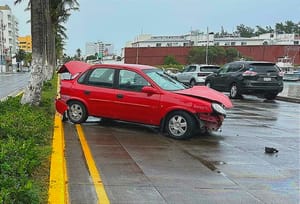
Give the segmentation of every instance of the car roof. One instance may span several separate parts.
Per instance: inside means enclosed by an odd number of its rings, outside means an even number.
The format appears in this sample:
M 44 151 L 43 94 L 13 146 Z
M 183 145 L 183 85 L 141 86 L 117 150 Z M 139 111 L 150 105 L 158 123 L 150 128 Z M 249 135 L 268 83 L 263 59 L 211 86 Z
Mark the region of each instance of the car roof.
M 196 66 L 198 66 L 202 67 L 203 66 L 214 66 L 221 67 L 219 65 L 209 64 L 191 64 L 187 66 L 193 65 Z
M 138 69 L 142 70 L 149 69 L 157 69 L 159 68 L 148 65 L 134 64 L 133 64 L 95 64 L 90 68 L 99 67 L 104 67 L 121 68 Z
M 83 72 L 88 69 L 98 67 L 108 67 L 122 69 L 120 68 L 133 69 L 137 69 L 141 70 L 146 69 L 158 69 L 158 68 L 151 66 L 147 65 L 133 64 L 90 64 L 85 62 L 79 61 L 69 61 L 61 66 L 58 70 L 57 72 L 59 73 L 63 73 L 68 72 L 73 75 L 79 73 Z
M 237 63 L 252 64 L 276 64 L 274 62 L 264 61 L 235 61 L 232 63 Z

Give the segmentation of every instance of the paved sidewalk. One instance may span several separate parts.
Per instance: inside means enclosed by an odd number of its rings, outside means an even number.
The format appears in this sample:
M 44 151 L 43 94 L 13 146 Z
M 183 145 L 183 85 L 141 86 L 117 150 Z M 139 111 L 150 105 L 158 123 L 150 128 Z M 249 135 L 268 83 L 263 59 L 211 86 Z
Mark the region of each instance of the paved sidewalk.
M 300 103 L 300 82 L 296 82 L 294 83 L 286 83 L 284 84 L 284 88 L 283 90 L 277 97 L 278 100 L 288 101 L 289 102 Z

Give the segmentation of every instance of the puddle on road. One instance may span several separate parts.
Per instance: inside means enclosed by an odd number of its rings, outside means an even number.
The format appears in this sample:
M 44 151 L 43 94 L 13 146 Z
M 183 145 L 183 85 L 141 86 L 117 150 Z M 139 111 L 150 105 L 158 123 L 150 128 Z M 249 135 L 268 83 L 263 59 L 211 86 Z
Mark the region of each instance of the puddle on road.
M 212 171 L 216 171 L 217 173 L 221 173 L 221 171 L 215 166 L 218 165 L 223 165 L 227 163 L 223 161 L 210 161 L 208 160 L 195 155 L 194 155 L 191 153 L 185 150 L 183 150 L 185 153 L 189 155 L 195 159 L 199 161 L 205 166 Z

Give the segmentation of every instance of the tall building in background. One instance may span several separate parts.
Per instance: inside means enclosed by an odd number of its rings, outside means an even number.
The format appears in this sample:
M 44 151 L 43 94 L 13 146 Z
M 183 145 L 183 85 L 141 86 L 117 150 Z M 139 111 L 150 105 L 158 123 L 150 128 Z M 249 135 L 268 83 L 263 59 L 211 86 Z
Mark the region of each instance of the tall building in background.
M 109 56 L 113 56 L 114 54 L 114 49 L 113 45 L 109 43 L 105 43 L 100 41 L 96 42 L 87 42 L 85 46 L 86 51 L 85 55 L 88 56 L 97 54 L 99 58 L 103 58 Z
M 18 44 L 20 51 L 21 49 L 24 50 L 26 52 L 27 52 L 31 53 L 32 51 L 32 40 L 30 35 L 26 35 L 28 36 L 22 36 L 18 37 L 18 40 L 19 44 Z
M 0 66 L 1 64 L 0 72 L 4 72 L 7 71 L 8 67 L 3 65 L 7 65 L 12 63 L 12 58 L 18 51 L 18 39 L 17 41 L 19 29 L 18 28 L 18 22 L 16 18 L 12 13 L 11 8 L 7 5 L 3 6 L 0 6 Z

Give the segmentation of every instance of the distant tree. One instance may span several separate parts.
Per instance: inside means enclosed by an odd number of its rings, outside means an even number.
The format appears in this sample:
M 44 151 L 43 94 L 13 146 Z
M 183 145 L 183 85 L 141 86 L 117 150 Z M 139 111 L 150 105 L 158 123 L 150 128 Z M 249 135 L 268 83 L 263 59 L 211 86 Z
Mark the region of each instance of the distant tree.
M 25 65 L 27 66 L 31 65 L 32 61 L 32 53 L 26 53 L 26 55 L 24 61 Z
M 277 33 L 296 33 L 300 34 L 300 22 L 296 23 L 295 23 L 291 21 L 287 21 L 284 23 L 278 23 L 275 25 L 275 29 Z
M 209 46 L 208 49 L 208 57 L 207 55 L 208 60 L 208 64 L 219 64 L 223 62 L 225 58 L 226 55 L 225 50 L 223 47 L 215 46 Z M 187 62 L 190 64 L 194 64 L 192 63 L 199 64 L 205 64 L 206 62 L 206 47 L 195 47 L 190 50 L 188 55 L 187 58 Z
M 175 65 L 179 64 L 176 60 L 174 56 L 166 56 L 164 59 L 164 65 Z
M 211 64 L 219 64 L 224 61 L 226 54 L 225 49 L 223 47 L 215 46 L 209 46 L 208 49 L 208 62 L 206 63 Z
M 237 30 L 241 37 L 251 37 L 255 36 L 254 31 L 254 29 L 250 27 L 246 26 L 242 24 L 237 26 Z
M 24 50 L 20 49 L 18 52 L 17 54 L 16 52 L 15 58 L 16 56 L 16 61 L 19 62 L 23 61 L 26 57 L 26 52 Z
M 94 55 L 90 55 L 86 57 L 86 60 L 96 60 L 97 58 L 98 57 Z
M 235 48 L 228 48 L 224 51 L 226 52 L 225 56 L 226 54 L 226 62 L 230 62 L 236 60 L 238 58 L 239 54 L 238 50 Z
M 273 33 L 274 31 L 274 29 L 270 26 L 266 26 L 266 28 L 262 28 L 262 27 L 257 25 L 256 28 L 255 35 L 258 36 L 262 34 L 269 33 Z
M 187 57 L 187 63 L 190 64 L 194 64 L 192 63 L 199 64 L 204 64 L 205 62 L 205 55 L 206 57 L 205 52 L 206 52 L 205 47 L 194 47 L 192 48 L 191 48 Z
M 79 47 L 76 51 L 75 59 L 76 58 L 78 60 L 82 59 L 81 58 L 81 50 Z

